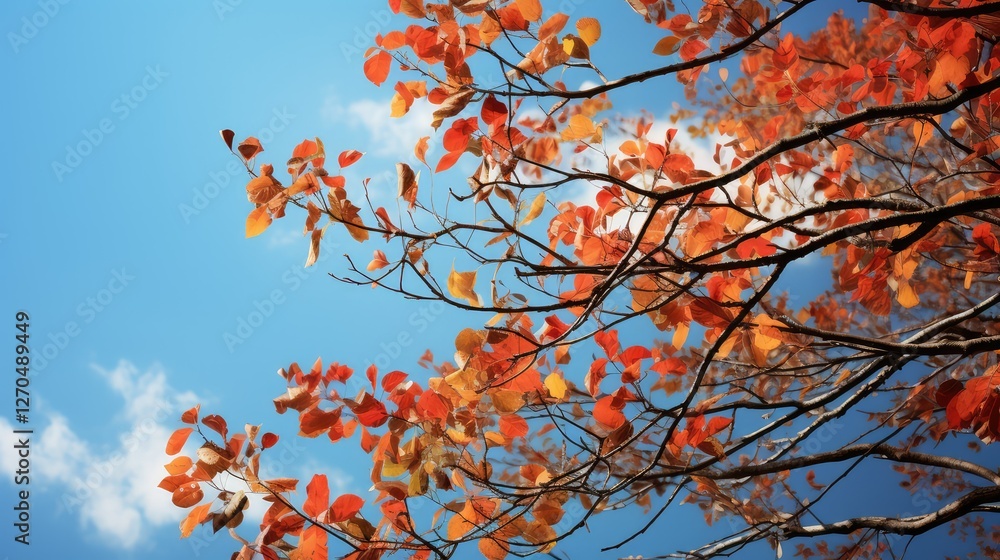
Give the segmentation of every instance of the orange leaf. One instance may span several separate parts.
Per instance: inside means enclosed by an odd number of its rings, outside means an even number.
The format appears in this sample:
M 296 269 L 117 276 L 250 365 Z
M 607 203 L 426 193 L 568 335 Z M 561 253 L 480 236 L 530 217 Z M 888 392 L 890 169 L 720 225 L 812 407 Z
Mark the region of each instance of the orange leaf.
M 328 508 L 329 500 L 329 487 L 326 475 L 322 474 L 315 474 L 307 486 L 307 498 L 304 504 L 302 511 L 312 518 L 318 517 L 322 512 Z
M 420 138 L 414 148 L 414 153 L 418 160 L 427 165 L 426 160 L 426 153 L 428 149 L 428 145 L 429 137 L 425 136 Z
M 174 455 L 180 452 L 194 428 L 179 428 L 169 437 L 166 447 L 166 454 L 170 455 Z
M 200 405 L 197 405 L 184 412 L 181 416 L 181 422 L 191 424 L 197 423 L 198 419 L 198 414 L 200 409 Z
M 541 4 L 539 0 L 516 0 L 516 5 L 524 19 L 531 21 L 537 21 L 541 18 L 543 11 Z
M 245 234 L 246 238 L 254 237 L 262 233 L 268 228 L 272 221 L 271 217 L 267 211 L 267 207 L 263 205 L 252 210 L 246 219 L 246 230 Z
M 667 56 L 675 53 L 678 49 L 681 40 L 677 36 L 670 35 L 659 40 L 654 47 L 653 52 L 654 54 L 662 56 Z
M 601 35 L 601 27 L 598 19 L 586 17 L 577 21 L 576 28 L 579 36 L 588 46 L 592 46 L 597 42 Z
M 516 414 L 500 415 L 499 428 L 502 434 L 508 438 L 514 438 L 523 436 L 527 434 L 529 430 L 527 423 L 522 417 Z
M 358 161 L 365 153 L 352 149 L 343 151 L 338 157 L 338 163 L 341 168 L 347 167 Z
M 212 503 L 210 502 L 192 509 L 182 522 L 180 524 L 181 538 L 188 538 L 196 526 L 205 521 L 208 517 Z
M 172 501 L 177 507 L 186 508 L 193 506 L 200 502 L 204 496 L 203 492 L 199 484 L 195 482 L 189 482 L 181 485 L 172 493 Z
M 334 523 L 344 521 L 353 517 L 358 513 L 364 504 L 364 500 L 358 496 L 353 494 L 346 494 L 338 497 L 331 506 L 327 518 L 327 522 Z
M 442 158 L 435 169 L 436 173 L 442 172 L 452 167 L 460 158 L 464 152 L 460 151 L 446 153 Z
M 598 422 L 611 429 L 616 429 L 625 423 L 625 417 L 622 411 L 624 407 L 624 401 L 613 395 L 608 395 L 598 400 L 594 406 L 593 411 L 593 416 Z
M 389 265 L 387 258 L 384 252 L 380 250 L 375 250 L 373 254 L 373 258 L 371 262 L 367 265 L 366 269 L 369 271 L 377 270 L 385 267 Z
M 194 462 L 188 457 L 182 456 L 176 458 L 164 466 L 169 474 L 174 475 L 182 474 L 188 471 Z
M 365 61 L 363 68 L 365 76 L 376 86 L 380 86 L 388 77 L 393 59 L 389 53 L 383 50 L 379 50 L 376 54 Z
M 695 38 L 688 38 L 683 44 L 680 49 L 680 55 L 682 60 L 687 61 L 693 60 L 696 56 L 707 48 L 706 44 L 700 40 Z

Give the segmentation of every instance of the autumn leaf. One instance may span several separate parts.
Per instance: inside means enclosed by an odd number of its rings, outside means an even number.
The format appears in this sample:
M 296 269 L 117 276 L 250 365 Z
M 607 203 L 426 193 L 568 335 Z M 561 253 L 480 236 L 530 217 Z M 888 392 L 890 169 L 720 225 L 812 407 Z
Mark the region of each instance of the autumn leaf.
M 548 390 L 551 397 L 555 399 L 560 400 L 565 397 L 567 390 L 567 386 L 560 373 L 552 373 L 545 378 L 544 385 Z
M 272 220 L 266 206 L 261 206 L 251 211 L 246 220 L 246 228 L 245 236 L 248 238 L 254 237 L 264 232 L 271 223 Z
M 479 295 L 475 292 L 476 276 L 476 271 L 462 272 L 457 272 L 453 267 L 449 275 L 447 285 L 448 292 L 454 298 L 467 301 L 469 305 L 476 307 L 481 306 Z
M 358 496 L 353 494 L 344 494 L 337 498 L 330 507 L 327 517 L 327 522 L 334 523 L 345 521 L 357 515 L 361 508 L 364 504 L 364 500 Z
M 181 538 L 185 538 L 189 537 L 197 526 L 207 520 L 212 504 L 207 503 L 193 508 L 180 524 L 180 528 Z
M 374 271 L 385 267 L 389 265 L 387 258 L 384 252 L 380 250 L 374 250 L 372 261 L 367 265 L 366 269 L 369 271 Z
M 264 150 L 257 138 L 253 137 L 248 137 L 238 145 L 237 150 L 245 161 L 249 161 Z
M 597 42 L 601 35 L 601 27 L 598 19 L 586 17 L 577 21 L 576 26 L 577 32 L 580 37 L 588 46 L 592 46 Z
M 326 475 L 322 474 L 316 474 L 312 478 L 306 489 L 307 496 L 302 508 L 303 512 L 310 517 L 316 519 L 329 505 L 329 487 Z
M 418 189 L 419 173 L 415 173 L 409 165 L 405 163 L 396 163 L 397 177 L 397 196 L 408 203 L 411 212 L 415 207 Z
M 345 168 L 359 161 L 364 154 L 357 150 L 344 150 L 338 157 L 338 164 L 341 168 Z
M 653 48 L 653 53 L 662 56 L 666 56 L 674 54 L 679 48 L 681 40 L 678 37 L 670 35 L 672 36 L 667 36 L 659 40 Z
M 194 506 L 203 499 L 204 494 L 199 484 L 195 482 L 189 482 L 179 486 L 172 494 L 172 501 L 175 506 L 182 508 L 186 508 Z
M 529 21 L 537 21 L 541 18 L 543 11 L 540 0 L 515 0 L 517 7 L 525 19 Z
M 388 77 L 393 59 L 389 53 L 383 50 L 378 50 L 375 54 L 367 59 L 364 64 L 364 74 L 375 86 L 380 86 Z
M 544 209 L 546 201 L 547 200 L 544 192 L 535 196 L 530 205 L 527 213 L 521 220 L 518 225 L 520 226 L 524 226 L 530 223 L 540 215 Z
M 189 436 L 193 432 L 193 428 L 180 428 L 175 430 L 168 440 L 165 451 L 167 455 L 175 455 L 181 451 Z

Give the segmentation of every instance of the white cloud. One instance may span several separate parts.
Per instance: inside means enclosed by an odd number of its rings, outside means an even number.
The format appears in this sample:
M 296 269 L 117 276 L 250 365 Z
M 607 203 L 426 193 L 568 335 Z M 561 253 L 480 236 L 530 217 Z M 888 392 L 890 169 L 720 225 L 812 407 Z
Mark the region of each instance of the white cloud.
M 414 144 L 423 136 L 435 136 L 435 131 L 430 127 L 433 117 L 434 107 L 424 100 L 417 100 L 407 115 L 400 118 L 389 118 L 390 106 L 388 100 L 363 99 L 352 102 L 345 107 L 336 97 L 328 97 L 320 114 L 332 123 L 339 126 L 346 125 L 356 129 L 364 130 L 368 136 L 366 146 L 375 155 L 391 157 L 401 161 L 413 153 Z
M 269 231 L 267 243 L 268 248 L 273 249 L 286 247 L 298 243 L 304 248 L 308 246 L 304 236 L 300 230 L 283 228 L 271 228 L 275 231 Z
M 107 385 L 124 399 L 124 405 L 114 417 L 127 427 L 118 434 L 118 444 L 110 447 L 82 436 L 74 430 L 72 420 L 57 412 L 47 413 L 47 426 L 32 435 L 32 485 L 59 494 L 60 507 L 57 515 L 76 515 L 82 527 L 110 545 L 130 549 L 141 543 L 151 527 L 178 523 L 179 511 L 171 502 L 169 494 L 156 486 L 165 474 L 162 466 L 170 460 L 162 448 L 173 429 L 179 411 L 192 405 L 198 399 L 191 392 L 179 393 L 168 386 L 165 372 L 156 367 L 142 373 L 130 363 L 122 361 L 113 369 L 94 368 Z M 13 472 L 17 461 L 13 446 L 16 441 L 10 423 L 0 418 L 0 461 L 6 472 Z

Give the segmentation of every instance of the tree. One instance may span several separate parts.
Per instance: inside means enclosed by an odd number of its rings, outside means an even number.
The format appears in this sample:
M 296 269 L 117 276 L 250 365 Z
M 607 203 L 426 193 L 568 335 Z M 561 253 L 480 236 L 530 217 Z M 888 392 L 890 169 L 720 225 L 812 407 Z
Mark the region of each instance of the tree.
M 665 540 L 660 555 L 699 558 L 731 555 L 757 543 L 808 558 L 896 557 L 919 535 L 948 524 L 983 555 L 1000 555 L 988 516 L 1000 512 L 1000 473 L 986 449 L 1000 437 L 1000 325 L 997 321 L 1000 209 L 1000 65 L 998 4 L 969 0 L 859 0 L 868 11 L 862 24 L 836 11 L 812 31 L 820 3 L 705 0 L 700 6 L 661 0 L 627 0 L 620 9 L 655 26 L 663 39 L 648 46 L 602 35 L 598 19 L 545 12 L 539 0 L 388 0 L 401 28 L 376 37 L 362 68 L 377 87 L 398 74 L 389 113 L 400 118 L 419 102 L 434 106 L 433 121 L 408 162 L 397 163 L 398 207 L 377 206 L 364 185 L 348 185 L 341 171 L 363 155 L 348 148 L 331 164 L 320 139 L 300 143 L 291 155 L 287 188 L 268 165 L 254 163 L 263 147 L 250 137 L 234 151 L 252 174 L 247 236 L 258 235 L 291 204 L 311 238 L 306 266 L 314 264 L 325 236 L 351 237 L 374 255 L 348 257 L 339 279 L 467 310 L 471 327 L 456 333 L 454 360 L 438 360 L 429 350 L 414 371 L 357 371 L 339 362 L 281 369 L 288 389 L 273 401 L 279 413 L 298 413 L 301 437 L 327 437 L 336 445 L 359 445 L 371 458 L 372 496 L 332 496 L 322 474 L 302 486 L 294 479 L 258 479 L 278 436 L 248 425 L 246 433 L 229 435 L 223 418 L 188 410 L 166 450 L 177 455 L 194 429 L 204 441 L 193 459 L 179 454 L 161 485 L 188 514 L 180 527 L 184 536 L 200 523 L 237 527 L 249 495 L 271 502 L 263 521 L 233 558 L 446 557 L 475 546 L 487 558 L 558 552 L 557 542 L 620 506 L 643 509 L 645 524 L 627 528 L 618 542 L 596 543 L 625 554 L 629 540 L 653 527 L 665 509 L 695 503 L 709 523 L 725 519 L 726 535 L 688 551 Z M 855 470 L 864 470 L 928 497 L 922 511 L 837 516 L 826 505 L 856 488 Z M 646 70 L 620 74 L 597 58 L 607 43 L 626 44 Z M 650 103 L 642 115 L 612 114 L 614 97 L 639 91 Z M 832 287 L 807 300 L 792 282 L 816 282 L 816 270 L 829 271 Z M 654 94 L 668 77 L 683 84 L 687 102 L 670 104 Z M 439 189 L 461 167 L 472 169 L 467 187 Z M 219 498 L 202 501 L 208 487 L 220 490 Z M 234 132 L 222 133 L 232 151 Z

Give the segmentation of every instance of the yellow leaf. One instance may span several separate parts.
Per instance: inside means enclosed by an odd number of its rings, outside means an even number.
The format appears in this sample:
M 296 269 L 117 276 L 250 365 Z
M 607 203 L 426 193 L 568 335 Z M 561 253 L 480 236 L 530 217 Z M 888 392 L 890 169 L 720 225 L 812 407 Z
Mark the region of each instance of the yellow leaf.
M 267 207 L 263 205 L 254 209 L 248 216 L 246 223 L 246 238 L 254 237 L 265 231 L 270 224 L 272 220 L 270 216 L 267 212 Z
M 540 0 L 516 0 L 516 4 L 519 10 L 525 19 L 529 21 L 538 21 L 542 15 L 542 8 Z
M 919 298 L 915 291 L 909 282 L 904 282 L 899 284 L 897 292 L 897 300 L 904 308 L 912 308 L 919 304 Z
M 419 469 L 418 471 L 412 474 L 408 486 L 408 496 L 419 496 L 424 494 L 427 492 L 428 480 L 428 473 L 423 469 Z
M 476 275 L 476 271 L 462 272 L 457 272 L 453 267 L 447 281 L 447 289 L 452 297 L 468 301 L 470 305 L 480 307 L 480 299 L 478 295 L 475 291 Z
M 601 27 L 599 22 L 596 18 L 582 18 L 576 22 L 576 28 L 581 39 L 589 46 L 594 45 L 599 39 L 601 35 Z
M 581 114 L 578 114 L 571 117 L 567 127 L 562 131 L 561 136 L 564 141 L 576 141 L 592 137 L 597 133 L 597 128 L 591 119 Z
M 672 35 L 663 38 L 656 43 L 653 50 L 654 55 L 667 56 L 673 54 L 678 50 L 680 41 L 678 37 Z
M 393 478 L 400 476 L 408 470 L 408 465 L 394 463 L 387 460 L 383 462 L 382 471 L 382 477 Z
M 545 387 L 549 390 L 550 395 L 554 398 L 560 400 L 564 398 L 567 390 L 567 386 L 561 375 L 557 373 L 551 373 L 546 378 L 544 382 Z
M 522 226 L 529 224 L 531 222 L 541 214 L 544 208 L 546 201 L 546 197 L 544 193 L 541 193 L 535 197 L 530 206 L 528 213 L 521 221 L 519 225 Z
M 759 314 L 754 320 L 757 326 L 753 331 L 753 344 L 762 351 L 770 351 L 781 345 L 780 335 L 780 331 L 776 328 L 785 326 L 784 324 L 771 318 L 764 314 Z
M 394 95 L 390 103 L 390 118 L 398 118 L 406 115 L 409 110 L 409 107 L 404 98 L 397 92 Z
M 573 35 L 566 35 L 563 40 L 563 49 L 565 54 L 573 58 L 588 60 L 590 56 L 589 48 L 586 42 L 580 38 Z

